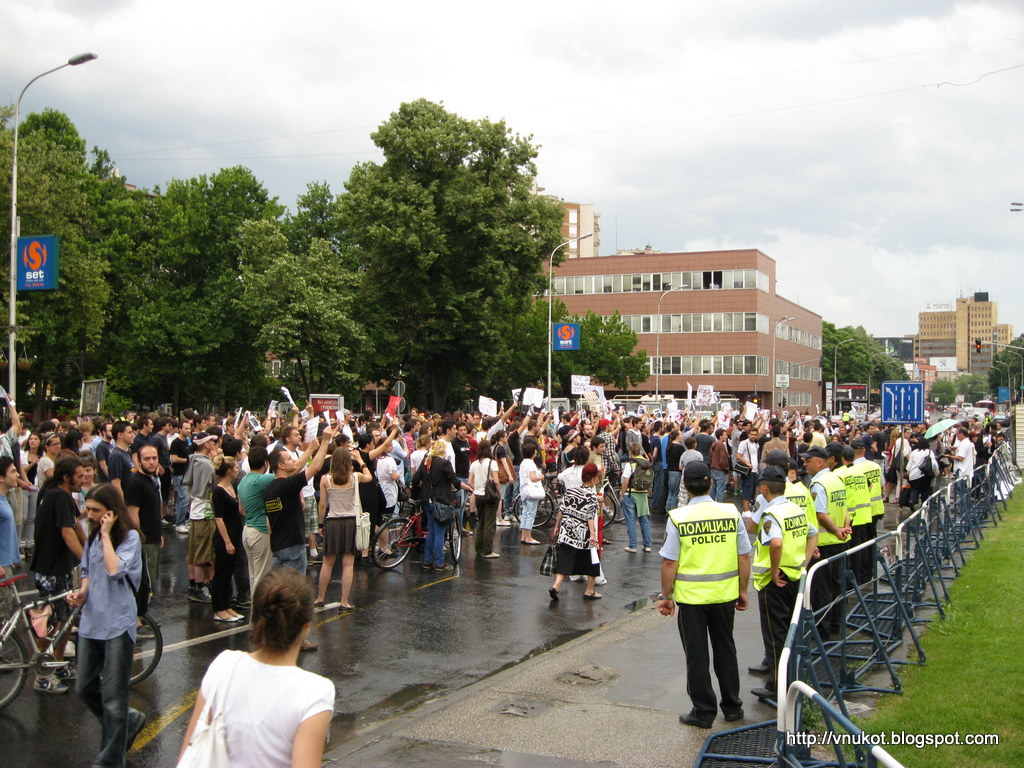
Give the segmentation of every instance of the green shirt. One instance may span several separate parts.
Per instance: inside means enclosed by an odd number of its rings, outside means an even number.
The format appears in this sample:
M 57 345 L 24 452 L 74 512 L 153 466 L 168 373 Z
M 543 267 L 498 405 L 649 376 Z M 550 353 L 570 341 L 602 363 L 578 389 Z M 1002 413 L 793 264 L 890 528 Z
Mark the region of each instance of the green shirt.
M 267 525 L 267 515 L 264 502 L 263 491 L 275 477 L 269 472 L 260 474 L 251 472 L 245 475 L 239 483 L 237 490 L 237 495 L 245 510 L 245 525 L 264 533 L 269 533 Z

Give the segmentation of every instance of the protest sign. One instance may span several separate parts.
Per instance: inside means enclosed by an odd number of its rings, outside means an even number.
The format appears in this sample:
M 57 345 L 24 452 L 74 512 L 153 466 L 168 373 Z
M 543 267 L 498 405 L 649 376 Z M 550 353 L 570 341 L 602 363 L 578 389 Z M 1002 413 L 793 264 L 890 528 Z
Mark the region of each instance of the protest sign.
M 493 399 L 484 396 L 480 396 L 478 400 L 478 409 L 483 416 L 496 416 L 498 411 L 497 409 L 498 405 L 497 401 Z
M 571 394 L 580 395 L 584 392 L 586 387 L 590 385 L 591 377 L 583 375 L 571 375 Z
M 536 388 L 526 388 L 523 392 L 523 398 L 522 402 L 524 406 L 531 406 L 542 407 L 544 400 L 544 391 Z
M 288 388 L 283 386 L 282 385 L 281 390 L 286 399 L 293 407 L 297 407 Z
M 320 418 L 314 416 L 307 421 L 305 427 L 305 442 L 308 443 L 317 437 L 320 422 Z

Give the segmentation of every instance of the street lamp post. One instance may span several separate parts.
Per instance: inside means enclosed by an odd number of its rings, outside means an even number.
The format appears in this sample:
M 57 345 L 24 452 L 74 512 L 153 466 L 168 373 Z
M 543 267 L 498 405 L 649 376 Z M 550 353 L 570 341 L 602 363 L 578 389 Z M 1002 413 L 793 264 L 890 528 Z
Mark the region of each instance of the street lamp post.
M 834 364 L 833 387 L 833 412 L 837 405 L 837 367 L 838 351 L 839 347 L 846 343 L 857 340 L 854 338 L 848 338 L 836 344 L 834 351 Z
M 796 319 L 791 316 L 786 316 L 781 318 L 776 322 L 773 339 L 772 364 L 772 408 L 778 411 L 778 399 L 777 397 L 778 389 L 776 385 L 778 376 L 777 365 L 777 357 L 776 353 L 778 333 L 779 327 L 784 323 Z
M 10 399 L 16 398 L 16 342 L 17 336 L 16 317 L 17 269 L 17 243 L 19 231 L 17 209 L 18 155 L 18 143 L 21 100 L 27 90 L 34 82 L 47 75 L 69 66 L 76 66 L 97 59 L 96 54 L 87 52 L 72 57 L 64 64 L 39 74 L 27 83 L 21 91 L 16 103 L 14 119 L 12 155 L 10 257 L 9 292 L 9 327 L 8 368 L 9 372 L 8 389 Z
M 571 244 L 593 236 L 593 232 L 585 235 L 567 240 L 554 248 L 549 257 L 548 312 L 547 375 L 547 394 L 548 405 L 549 409 L 552 391 L 552 365 L 553 331 L 552 309 L 553 305 L 553 258 L 560 249 Z
M 656 371 L 656 389 L 655 396 L 660 398 L 660 374 L 662 367 L 662 363 L 660 353 L 660 340 L 662 328 L 661 305 L 662 300 L 668 293 L 685 289 L 682 285 L 674 288 L 668 283 L 668 288 L 662 292 L 659 298 L 657 308 L 656 357 L 657 362 Z

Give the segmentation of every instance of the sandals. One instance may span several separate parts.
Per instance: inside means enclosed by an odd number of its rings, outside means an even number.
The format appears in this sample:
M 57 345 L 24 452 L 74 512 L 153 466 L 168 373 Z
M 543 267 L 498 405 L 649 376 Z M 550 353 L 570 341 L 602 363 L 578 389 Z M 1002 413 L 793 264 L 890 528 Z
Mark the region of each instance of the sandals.
M 595 593 L 587 594 L 589 593 L 583 593 L 583 600 L 597 600 L 603 597 L 601 594 Z

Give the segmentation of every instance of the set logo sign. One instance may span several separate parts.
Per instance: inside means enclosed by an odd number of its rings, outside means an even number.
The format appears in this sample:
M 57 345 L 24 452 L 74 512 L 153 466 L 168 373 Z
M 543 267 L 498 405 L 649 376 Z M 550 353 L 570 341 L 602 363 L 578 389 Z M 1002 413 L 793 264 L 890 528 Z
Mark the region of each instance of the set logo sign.
M 41 290 L 54 290 L 58 289 L 59 273 L 59 239 L 55 236 L 19 237 L 17 246 L 18 260 L 17 287 L 18 291 Z
M 572 323 L 554 324 L 553 343 L 553 349 L 556 351 L 576 351 L 580 349 L 579 340 L 580 332 L 580 328 L 579 324 Z

